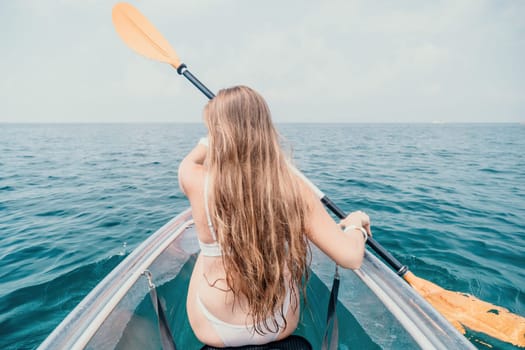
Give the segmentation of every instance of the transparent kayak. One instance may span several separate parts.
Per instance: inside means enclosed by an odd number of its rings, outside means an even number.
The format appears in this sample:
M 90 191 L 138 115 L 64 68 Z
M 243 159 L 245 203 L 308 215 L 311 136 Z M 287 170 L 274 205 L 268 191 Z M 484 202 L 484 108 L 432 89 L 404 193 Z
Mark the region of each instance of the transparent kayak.
M 149 283 L 143 272 L 150 271 L 159 297 L 164 308 L 177 349 L 199 349 L 203 346 L 195 337 L 189 325 L 186 315 L 186 301 L 187 287 L 199 249 L 190 209 L 188 209 L 167 223 L 139 246 L 95 287 L 71 313 L 66 317 L 37 349 L 162 349 L 157 318 L 149 293 Z M 337 312 L 339 323 L 339 349 L 357 348 L 362 349 L 474 349 L 473 345 L 407 284 L 372 254 L 367 252 L 360 270 L 339 269 L 340 285 Z M 307 289 L 307 303 L 303 305 L 300 324 L 296 332 L 310 341 L 314 349 L 320 349 L 325 325 L 328 300 L 335 267 L 323 253 L 312 247 L 313 256 L 311 268 L 311 276 Z

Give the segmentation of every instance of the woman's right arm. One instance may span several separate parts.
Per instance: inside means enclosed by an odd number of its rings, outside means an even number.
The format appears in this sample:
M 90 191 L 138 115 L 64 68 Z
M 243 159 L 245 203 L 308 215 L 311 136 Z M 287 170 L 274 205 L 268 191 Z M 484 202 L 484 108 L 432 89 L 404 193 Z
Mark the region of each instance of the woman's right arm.
M 344 232 L 328 213 L 322 204 L 312 191 L 309 190 L 308 200 L 310 205 L 310 214 L 307 220 L 307 235 L 309 239 L 327 255 L 339 265 L 345 268 L 356 269 L 360 267 L 364 256 L 365 244 L 364 236 L 359 228 L 362 227 L 370 234 L 370 221 L 367 215 L 362 212 L 354 212 L 347 216 L 340 224 L 350 228 L 348 231 Z M 356 229 L 352 228 L 354 225 Z
M 188 195 L 188 187 L 191 187 L 191 182 L 195 180 L 195 176 L 194 175 L 198 169 L 201 169 L 204 163 L 206 157 L 207 151 L 207 140 L 201 139 L 198 144 L 194 147 L 182 161 L 179 167 L 178 172 L 179 186 L 184 194 Z

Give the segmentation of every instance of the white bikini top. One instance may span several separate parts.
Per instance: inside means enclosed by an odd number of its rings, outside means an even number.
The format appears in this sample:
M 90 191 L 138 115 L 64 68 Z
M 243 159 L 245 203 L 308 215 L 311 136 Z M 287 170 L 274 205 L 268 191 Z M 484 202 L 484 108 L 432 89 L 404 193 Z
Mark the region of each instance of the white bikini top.
M 217 240 L 217 236 L 212 223 L 208 205 L 208 190 L 209 176 L 207 172 L 205 180 L 204 197 L 204 203 L 208 227 L 210 231 L 214 242 L 212 243 L 205 243 L 199 240 L 198 241 L 201 250 L 201 254 L 205 256 L 217 257 L 222 255 L 222 251 L 220 246 Z

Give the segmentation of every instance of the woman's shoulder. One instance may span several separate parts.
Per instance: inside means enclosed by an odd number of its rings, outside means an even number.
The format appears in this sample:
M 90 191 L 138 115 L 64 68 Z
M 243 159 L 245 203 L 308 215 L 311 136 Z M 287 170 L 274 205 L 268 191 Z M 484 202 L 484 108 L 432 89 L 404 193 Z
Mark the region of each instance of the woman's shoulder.
M 190 194 L 194 192 L 202 186 L 205 176 L 205 170 L 204 166 L 190 161 L 183 160 L 179 167 L 178 173 L 179 185 L 181 189 L 186 196 L 190 196 Z

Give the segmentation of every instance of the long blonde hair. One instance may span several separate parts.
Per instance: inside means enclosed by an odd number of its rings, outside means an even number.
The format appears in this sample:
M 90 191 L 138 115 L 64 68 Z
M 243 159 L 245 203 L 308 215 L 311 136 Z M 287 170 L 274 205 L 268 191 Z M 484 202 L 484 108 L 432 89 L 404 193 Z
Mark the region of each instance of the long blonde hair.
M 226 281 L 236 297 L 245 296 L 257 333 L 276 332 L 287 325 L 282 306 L 288 290 L 292 291 L 292 301 L 297 301 L 297 286 L 301 286 L 304 295 L 310 259 L 310 252 L 305 233 L 306 228 L 305 219 L 308 209 L 307 204 L 301 193 L 299 181 L 290 168 L 286 157 L 281 148 L 279 136 L 272 122 L 269 109 L 263 98 L 253 90 L 243 85 L 222 90 L 207 105 L 204 111 L 204 118 L 209 130 L 209 147 L 207 162 L 210 179 L 209 208 L 220 245 L 223 251 L 222 259 L 226 274 Z M 274 317 L 276 311 L 283 316 L 285 324 L 280 324 Z M 293 302 L 292 307 L 297 308 L 297 303 Z

